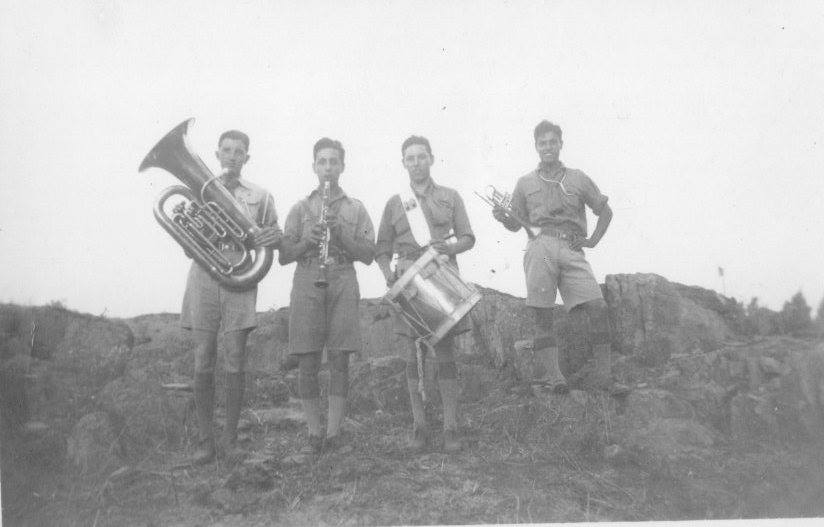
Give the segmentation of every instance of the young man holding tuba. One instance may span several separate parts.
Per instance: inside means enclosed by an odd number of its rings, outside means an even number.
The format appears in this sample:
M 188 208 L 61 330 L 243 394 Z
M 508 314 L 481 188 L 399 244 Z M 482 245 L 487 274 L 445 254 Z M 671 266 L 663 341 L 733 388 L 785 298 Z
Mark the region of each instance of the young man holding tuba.
M 308 427 L 308 442 L 299 454 L 305 460 L 311 459 L 324 449 L 333 450 L 342 446 L 341 427 L 347 406 L 349 354 L 361 348 L 360 322 L 358 312 L 360 293 L 353 261 L 359 261 L 369 266 L 373 260 L 375 249 L 373 224 L 364 206 L 359 200 L 349 197 L 339 185 L 339 178 L 345 167 L 345 150 L 340 142 L 323 137 L 313 146 L 313 169 L 319 185 L 306 197 L 293 206 L 287 217 L 279 261 L 283 265 L 297 261 L 290 301 L 289 328 L 289 353 L 298 359 L 298 389 Z M 318 375 L 324 348 L 327 353 L 330 375 L 328 414 L 325 444 L 322 432 Z
M 540 228 L 536 236 L 530 235 L 524 258 L 527 290 L 526 304 L 534 313 L 537 332 L 534 341 L 534 351 L 544 359 L 546 377 L 533 381 L 549 391 L 560 393 L 568 391 L 567 381 L 559 369 L 558 345 L 552 332 L 553 314 L 556 292 L 560 290 L 566 311 L 580 306 L 588 313 L 594 356 L 594 370 L 584 381 L 590 387 L 619 395 L 628 391 L 625 386 L 613 382 L 611 376 L 610 351 L 610 328 L 605 300 L 591 268 L 585 258 L 583 248 L 594 248 L 606 232 L 613 215 L 607 198 L 583 171 L 566 167 L 559 158 L 563 144 L 561 127 L 544 119 L 534 128 L 534 145 L 540 161 L 536 169 L 521 177 L 517 182 L 511 201 L 511 215 L 498 205 L 493 210 L 493 216 L 509 230 L 515 232 L 525 225 Z M 598 218 L 593 234 L 587 238 L 586 205 Z M 522 225 L 516 218 L 527 224 Z
M 376 260 L 389 287 L 430 247 L 448 257 L 451 264 L 457 267 L 456 255 L 473 248 L 475 240 L 462 199 L 456 190 L 436 184 L 429 173 L 434 160 L 430 144 L 425 137 L 411 136 L 401 144 L 402 163 L 409 176 L 409 188 L 400 194 L 392 196 L 385 206 L 378 232 Z M 446 452 L 458 452 L 462 447 L 457 435 L 457 411 L 458 385 L 452 333 L 447 335 L 433 346 L 438 368 L 438 385 L 443 405 L 443 447 Z M 393 317 L 396 334 L 400 335 L 406 346 L 406 379 L 413 417 L 413 430 L 408 446 L 413 451 L 422 451 L 426 446 L 428 436 L 422 394 L 419 390 L 420 375 L 415 331 L 395 312 Z M 389 264 L 394 254 L 398 256 L 396 268 L 392 269 Z M 464 328 L 465 318 L 454 328 L 453 333 Z
M 213 426 L 215 383 L 215 369 L 218 331 L 222 328 L 225 337 L 226 403 L 226 422 L 221 443 L 229 457 L 236 458 L 242 454 L 237 445 L 237 427 L 244 394 L 244 376 L 247 337 L 256 324 L 257 285 L 244 290 L 236 290 L 225 287 L 216 280 L 197 262 L 193 262 L 189 272 L 181 314 L 181 327 L 191 330 L 196 345 L 194 353 L 195 363 L 194 395 L 200 436 L 199 448 L 191 460 L 192 464 L 204 464 L 212 461 L 216 454 Z M 258 247 L 279 245 L 281 238 L 273 198 L 267 191 L 241 178 L 241 170 L 249 159 L 249 137 L 243 132 L 231 130 L 220 135 L 216 156 L 223 171 L 218 180 L 233 196 L 247 216 L 261 228 L 254 236 L 253 245 Z M 243 249 L 235 243 L 222 243 L 216 248 L 231 261 L 239 261 Z

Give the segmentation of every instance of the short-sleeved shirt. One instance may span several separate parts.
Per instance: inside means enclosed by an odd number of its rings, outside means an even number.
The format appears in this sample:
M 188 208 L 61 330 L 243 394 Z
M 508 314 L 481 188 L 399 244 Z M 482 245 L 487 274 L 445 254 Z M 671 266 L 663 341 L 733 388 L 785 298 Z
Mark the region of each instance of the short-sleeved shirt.
M 420 202 L 423 213 L 431 232 L 436 239 L 445 239 L 450 233 L 454 233 L 456 237 L 467 236 L 474 238 L 463 201 L 457 191 L 431 182 L 422 195 L 416 195 Z M 422 248 L 418 242 L 426 244 L 431 240 L 415 240 L 399 195 L 395 195 L 390 198 L 385 207 L 378 232 L 376 256 L 399 254 L 396 272 L 399 277 L 422 253 Z M 414 338 L 415 333 L 399 315 L 393 312 L 394 328 L 396 333 Z M 452 331 L 457 333 L 468 330 L 468 326 L 464 318 Z M 450 255 L 450 261 L 457 268 L 456 255 Z M 452 339 L 442 341 L 446 347 Z
M 422 195 L 417 195 L 423 213 L 434 239 L 446 239 L 452 232 L 458 238 L 466 236 L 474 237 L 462 198 L 456 190 L 431 182 Z M 426 245 L 431 240 L 415 240 L 399 195 L 394 195 L 387 201 L 378 231 L 376 257 L 397 254 L 415 260 L 422 251 L 421 243 Z M 455 263 L 455 256 L 451 254 L 450 259 Z
M 326 275 L 329 285 L 325 289 L 314 286 L 319 274 L 318 250 L 310 250 L 298 258 L 290 300 L 289 327 L 290 353 L 297 354 L 322 351 L 324 347 L 329 351 L 355 351 L 361 348 L 359 309 L 359 288 L 351 256 L 333 242 L 329 246 L 329 255 L 335 260 L 328 267 Z M 365 207 L 359 200 L 349 197 L 341 190 L 329 201 L 329 211 L 337 216 L 342 230 L 356 241 L 374 243 L 374 227 Z M 320 218 L 323 195 L 316 189 L 292 208 L 285 223 L 284 236 L 294 244 L 307 237 Z
M 599 216 L 609 198 L 602 194 L 594 182 L 582 171 L 565 167 L 562 163 L 559 169 L 550 174 L 547 169 L 541 166 L 529 173 L 519 178 L 512 196 L 513 211 L 521 218 L 538 227 L 550 227 L 584 236 L 588 233 L 584 205 L 588 206 L 594 213 Z
M 260 227 L 273 227 L 278 228 L 278 219 L 272 195 L 264 189 L 244 179 L 240 178 L 237 185 L 230 190 L 231 193 L 240 206 L 240 210 L 252 221 Z M 235 261 L 240 258 L 243 253 L 242 249 L 233 243 L 219 245 L 222 254 Z
M 182 328 L 215 331 L 222 327 L 224 331 L 229 331 L 255 327 L 256 323 L 255 315 L 257 287 L 242 291 L 235 291 L 225 288 L 197 263 L 193 261 L 189 273 L 181 313 L 181 324 Z M 238 179 L 238 185 L 229 190 L 247 217 L 260 227 L 279 227 L 273 197 L 266 190 L 243 179 Z M 220 246 L 221 253 L 232 261 L 240 261 L 242 250 L 232 241 Z
M 338 193 L 331 197 L 329 203 L 329 211 L 338 217 L 341 230 L 355 241 L 367 241 L 374 244 L 375 237 L 374 226 L 362 202 L 356 199 L 348 197 L 341 188 Z M 320 220 L 322 204 L 322 196 L 319 190 L 315 189 L 306 197 L 293 206 L 287 217 L 284 228 L 284 237 L 293 243 L 297 243 L 304 238 L 308 238 L 312 229 Z M 344 248 L 338 245 L 332 240 L 329 249 L 330 256 L 351 262 L 352 256 L 347 254 Z M 317 257 L 316 251 L 308 251 L 298 259 L 299 267 Z

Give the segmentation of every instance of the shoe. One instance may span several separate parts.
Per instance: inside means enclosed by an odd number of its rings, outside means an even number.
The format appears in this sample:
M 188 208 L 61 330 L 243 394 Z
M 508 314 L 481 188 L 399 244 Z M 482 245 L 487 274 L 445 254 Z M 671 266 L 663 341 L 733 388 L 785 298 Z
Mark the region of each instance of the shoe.
M 443 439 L 443 448 L 444 452 L 449 453 L 457 453 L 462 449 L 462 445 L 460 439 L 458 439 L 456 431 L 452 430 L 444 430 Z
M 198 466 L 208 464 L 214 461 L 216 456 L 216 452 L 215 445 L 213 440 L 205 440 L 200 443 L 193 456 L 189 459 L 187 464 L 194 466 Z
M 327 437 L 324 441 L 323 446 L 323 453 L 346 453 L 351 452 L 353 449 L 342 432 L 331 437 Z
M 289 354 L 285 359 L 280 361 L 279 368 L 282 373 L 286 373 L 299 367 L 299 360 L 298 356 Z
M 223 457 L 227 463 L 234 465 L 242 461 L 247 455 L 246 450 L 242 448 L 235 443 L 228 443 L 223 445 Z
M 538 379 L 540 380 L 535 380 L 530 383 L 545 392 L 557 394 L 567 394 L 570 389 L 568 383 L 564 380 Z
M 323 443 L 324 441 L 322 436 L 317 436 L 309 435 L 306 445 L 301 449 L 300 453 L 305 455 L 318 456 L 322 453 L 323 449 Z
M 591 390 L 599 390 L 607 393 L 612 397 L 620 398 L 625 397 L 631 392 L 631 388 L 610 378 L 592 376 L 584 381 L 584 388 Z
M 409 451 L 416 452 L 422 452 L 426 447 L 427 441 L 427 437 L 428 433 L 426 427 L 414 427 L 412 434 L 408 442 L 407 447 Z

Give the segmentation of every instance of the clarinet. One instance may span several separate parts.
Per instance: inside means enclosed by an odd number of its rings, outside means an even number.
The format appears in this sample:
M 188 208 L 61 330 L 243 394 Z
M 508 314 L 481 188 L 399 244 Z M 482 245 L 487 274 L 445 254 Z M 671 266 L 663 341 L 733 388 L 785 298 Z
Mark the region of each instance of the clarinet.
M 328 224 L 328 216 L 330 192 L 330 181 L 325 181 L 323 186 L 320 219 L 319 223 L 323 228 L 323 236 L 318 246 L 318 257 L 319 263 L 318 276 L 314 283 L 317 288 L 325 288 L 329 286 L 327 274 L 328 267 L 330 263 L 329 254 L 330 232 Z

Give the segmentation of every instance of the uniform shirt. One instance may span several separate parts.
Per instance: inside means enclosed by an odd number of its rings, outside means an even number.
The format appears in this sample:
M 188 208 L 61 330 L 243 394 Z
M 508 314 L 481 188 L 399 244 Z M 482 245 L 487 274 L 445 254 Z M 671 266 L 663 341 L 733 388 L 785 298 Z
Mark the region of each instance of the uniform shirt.
M 278 219 L 272 195 L 265 189 L 240 178 L 236 180 L 238 184 L 229 191 L 238 203 L 242 212 L 259 227 L 273 227 L 278 228 Z M 243 249 L 233 242 L 217 244 L 220 250 L 230 261 L 239 262 L 243 254 Z
M 587 224 L 584 206 L 586 204 L 596 215 L 600 215 L 608 200 L 607 196 L 603 195 L 593 181 L 581 170 L 565 168 L 561 163 L 561 168 L 551 175 L 542 166 L 519 178 L 512 196 L 512 208 L 517 215 L 531 224 L 540 227 L 551 227 L 587 237 Z M 556 182 L 545 181 L 541 176 L 548 179 L 556 180 Z
M 456 190 L 439 185 L 432 181 L 422 195 L 417 195 L 423 213 L 434 239 L 444 240 L 452 231 L 458 238 L 465 235 L 474 238 L 463 201 Z M 378 232 L 376 258 L 383 255 L 391 256 L 396 253 L 403 257 L 415 260 L 423 247 L 418 243 L 427 244 L 431 240 L 415 240 L 399 195 L 394 195 L 389 199 L 384 210 Z M 455 255 L 451 255 L 450 259 L 455 263 Z
M 338 193 L 330 197 L 329 204 L 329 211 L 337 216 L 341 231 L 357 241 L 367 241 L 374 244 L 375 236 L 373 224 L 364 206 L 359 200 L 348 197 L 343 190 L 339 189 Z M 304 238 L 308 238 L 312 229 L 320 220 L 322 204 L 322 195 L 319 189 L 315 189 L 306 197 L 293 206 L 287 217 L 284 229 L 284 236 L 294 244 Z M 330 242 L 329 253 L 331 257 L 342 257 L 351 261 L 351 256 L 345 254 L 344 248 L 337 245 L 334 239 Z M 308 251 L 298 258 L 298 262 L 305 262 L 318 256 L 317 251 Z

